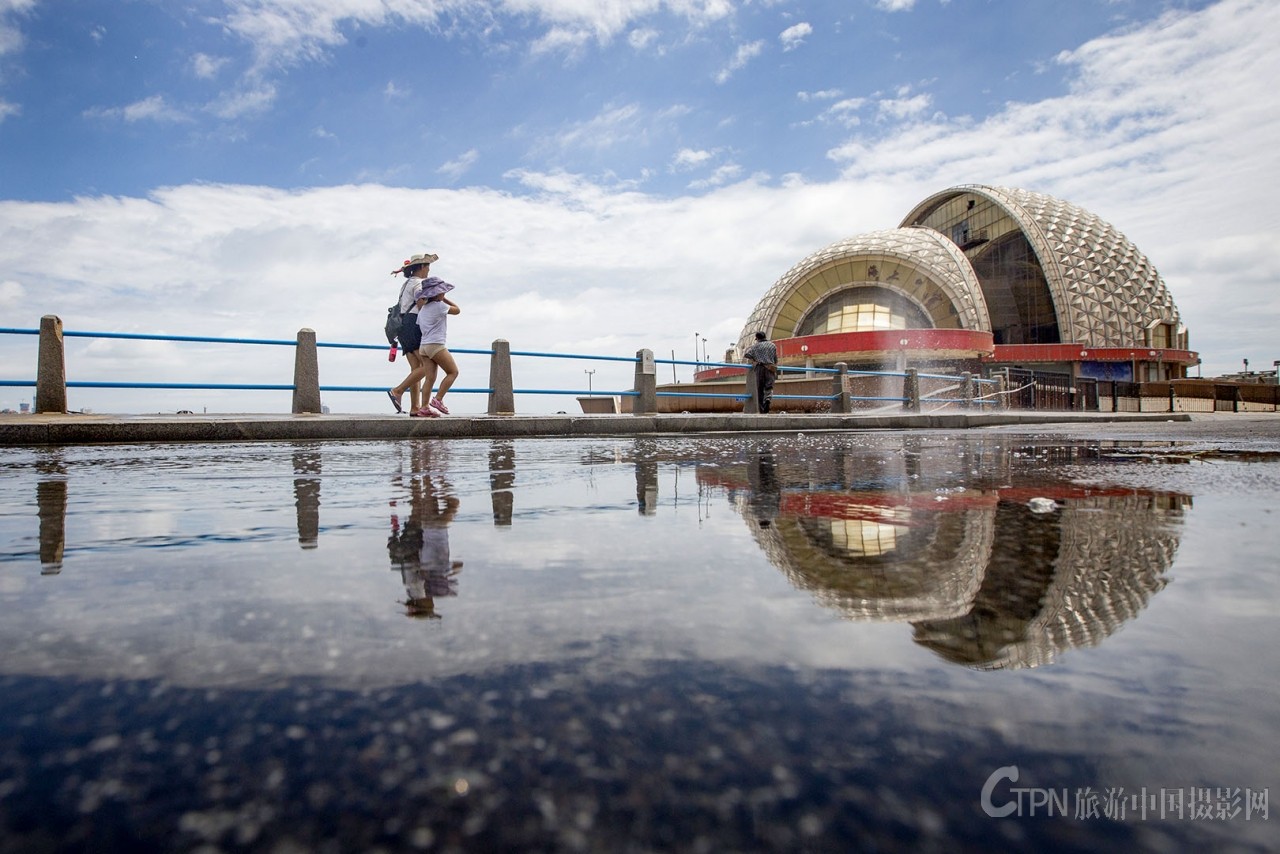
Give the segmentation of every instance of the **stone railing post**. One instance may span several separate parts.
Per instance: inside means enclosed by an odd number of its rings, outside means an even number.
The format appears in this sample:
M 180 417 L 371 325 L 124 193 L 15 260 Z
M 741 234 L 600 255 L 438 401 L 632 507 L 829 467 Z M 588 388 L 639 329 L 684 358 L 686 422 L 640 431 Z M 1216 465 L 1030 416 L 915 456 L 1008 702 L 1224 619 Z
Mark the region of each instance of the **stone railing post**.
M 906 368 L 903 386 L 903 395 L 904 399 L 903 409 L 912 412 L 919 413 L 921 409 L 920 386 L 917 368 Z
M 972 373 L 968 372 L 963 372 L 961 376 L 961 408 L 971 408 L 975 395 L 975 386 Z
M 647 349 L 637 351 L 636 356 L 633 391 L 638 392 L 638 396 L 633 399 L 632 410 L 632 415 L 648 415 L 655 414 L 657 410 L 656 399 L 656 364 L 652 350 Z
M 851 394 L 849 393 L 847 385 L 848 369 L 847 363 L 839 362 L 834 365 L 837 372 L 833 378 L 833 402 L 832 411 L 839 414 L 849 414 L 852 410 Z
M 509 340 L 497 339 L 492 342 L 489 378 L 488 415 L 495 416 L 509 416 L 515 414 L 512 367 Z
M 35 402 L 35 413 L 65 413 L 67 409 L 65 358 L 64 343 L 61 319 L 53 314 L 41 317 L 38 345 L 37 384 Z
M 745 384 L 746 399 L 744 403 L 743 414 L 760 414 L 760 404 L 758 392 L 757 372 L 760 368 L 756 362 L 749 362 L 747 366 Z
M 308 327 L 298 330 L 295 355 L 294 386 L 292 405 L 292 414 L 321 413 L 321 407 L 316 339 L 316 332 Z

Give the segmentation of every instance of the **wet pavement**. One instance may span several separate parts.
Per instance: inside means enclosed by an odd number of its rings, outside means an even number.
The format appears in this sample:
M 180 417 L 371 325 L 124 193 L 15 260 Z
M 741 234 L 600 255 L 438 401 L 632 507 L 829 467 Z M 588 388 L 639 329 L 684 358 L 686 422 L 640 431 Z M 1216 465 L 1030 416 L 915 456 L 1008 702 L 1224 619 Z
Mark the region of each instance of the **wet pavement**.
M 1269 808 L 1280 722 L 1275 523 L 1280 484 L 1280 418 L 1206 415 L 1189 421 L 740 436 L 157 444 L 0 448 L 0 851 L 939 850 L 1275 850 Z

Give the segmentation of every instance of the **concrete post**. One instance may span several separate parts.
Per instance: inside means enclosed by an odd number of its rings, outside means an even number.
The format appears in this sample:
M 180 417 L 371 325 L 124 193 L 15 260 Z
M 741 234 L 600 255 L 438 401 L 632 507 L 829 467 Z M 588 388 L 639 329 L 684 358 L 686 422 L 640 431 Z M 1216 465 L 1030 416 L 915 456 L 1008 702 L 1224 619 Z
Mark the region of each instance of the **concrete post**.
M 961 386 L 961 407 L 966 409 L 971 408 L 975 394 L 975 386 L 972 373 L 964 371 L 961 375 L 962 379 Z
M 906 368 L 905 373 L 903 395 L 906 399 L 903 404 L 903 409 L 912 412 L 919 413 L 921 409 L 920 389 L 918 372 L 917 368 Z
M 62 324 L 61 319 L 53 314 L 41 317 L 38 348 L 37 383 L 35 402 L 35 413 L 65 413 L 67 409 L 65 358 Z
M 758 390 L 757 373 L 760 367 L 754 362 L 749 362 L 746 371 L 746 397 L 743 410 L 744 414 L 760 414 L 760 404 Z
M 637 350 L 636 357 L 633 390 L 639 393 L 633 400 L 632 409 L 632 415 L 648 415 L 655 414 L 657 410 L 656 399 L 656 364 L 652 351 L 648 349 Z
M 292 405 L 292 414 L 316 413 L 321 413 L 321 404 L 319 386 L 318 363 L 315 331 L 308 328 L 298 330 L 295 357 L 294 386 Z
M 492 342 L 489 381 L 488 414 L 492 416 L 509 416 L 515 414 L 512 367 L 509 340 L 497 339 Z
M 847 384 L 848 368 L 846 362 L 839 362 L 834 365 L 837 372 L 833 377 L 833 402 L 832 411 L 839 414 L 849 414 L 852 410 L 851 396 L 848 390 Z

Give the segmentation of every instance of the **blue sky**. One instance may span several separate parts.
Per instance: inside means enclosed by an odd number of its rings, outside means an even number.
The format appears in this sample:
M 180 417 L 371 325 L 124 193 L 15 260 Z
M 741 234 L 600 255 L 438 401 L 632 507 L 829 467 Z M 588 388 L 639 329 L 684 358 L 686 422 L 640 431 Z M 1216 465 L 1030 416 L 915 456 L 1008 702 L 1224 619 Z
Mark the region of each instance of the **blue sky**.
M 324 340 L 376 342 L 394 266 L 415 250 L 441 254 L 435 272 L 455 283 L 464 311 L 451 328 L 451 344 L 478 348 L 504 337 L 516 348 L 630 356 L 639 347 L 691 359 L 696 331 L 713 355 L 734 339 L 760 295 L 798 259 L 847 235 L 894 226 L 923 197 L 955 184 L 985 183 L 1038 189 L 1091 209 L 1133 239 L 1163 274 L 1209 372 L 1271 365 L 1276 349 L 1277 214 L 1267 195 L 1280 173 L 1280 112 L 1269 80 L 1279 79 L 1280 12 L 1265 0 L 1211 2 L 982 0 L 901 0 L 801 3 L 782 0 L 204 0 L 0 0 L 0 326 L 34 327 L 42 314 L 59 313 L 69 329 L 190 333 L 194 315 L 204 334 L 285 338 L 307 325 Z M 245 369 L 221 354 L 95 341 L 70 373 L 82 377 L 214 374 L 210 382 L 242 379 Z M 321 368 L 325 383 L 390 384 L 395 369 L 368 358 Z M 525 385 L 581 383 L 582 365 L 543 367 Z M 203 394 L 208 409 L 277 409 L 279 401 Z M 117 391 L 83 404 L 106 409 L 152 405 Z M 0 339 L 16 378 L 32 359 Z M 344 412 L 378 408 L 367 396 L 331 401 Z M 605 377 L 595 387 L 626 387 L 630 376 Z

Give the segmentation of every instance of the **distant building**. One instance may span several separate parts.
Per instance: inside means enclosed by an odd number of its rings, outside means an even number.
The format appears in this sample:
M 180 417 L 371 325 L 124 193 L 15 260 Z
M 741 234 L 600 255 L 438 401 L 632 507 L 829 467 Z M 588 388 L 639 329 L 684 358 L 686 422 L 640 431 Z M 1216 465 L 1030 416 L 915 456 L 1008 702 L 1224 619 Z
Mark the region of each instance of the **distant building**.
M 1184 377 L 1200 360 L 1188 347 L 1188 333 L 1171 296 L 1155 267 L 1124 235 L 1092 213 L 1059 199 L 1026 190 L 963 184 L 930 196 L 910 211 L 898 228 L 858 235 L 831 244 L 801 260 L 768 289 L 742 329 L 737 349 L 745 349 L 759 330 L 777 343 L 781 365 L 823 367 L 846 361 L 851 369 L 900 370 L 906 366 L 986 373 L 1000 367 L 1032 368 L 1103 380 L 1152 381 Z M 712 368 L 697 372 L 698 379 L 728 378 L 736 369 Z

